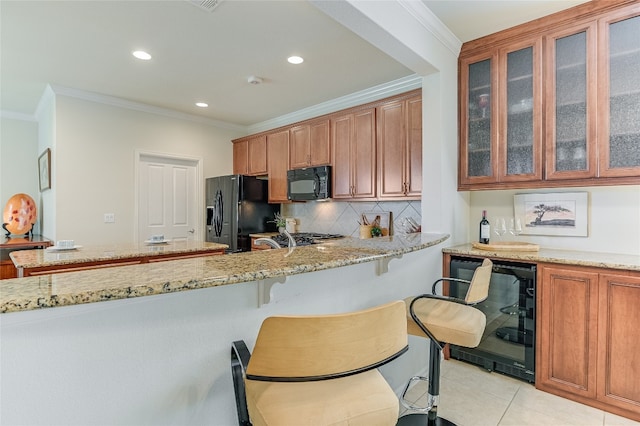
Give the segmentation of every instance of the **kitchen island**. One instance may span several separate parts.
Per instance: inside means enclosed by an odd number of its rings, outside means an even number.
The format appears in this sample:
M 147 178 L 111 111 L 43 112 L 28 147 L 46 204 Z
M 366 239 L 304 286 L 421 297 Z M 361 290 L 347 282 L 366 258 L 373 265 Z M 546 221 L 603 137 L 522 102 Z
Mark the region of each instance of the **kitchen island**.
M 415 234 L 362 240 L 348 237 L 310 246 L 241 253 L 223 256 L 196 257 L 150 264 L 146 263 L 106 269 L 95 269 L 1 281 L 0 287 L 0 313 L 4 313 L 153 295 L 239 283 L 285 278 L 292 275 L 375 261 L 381 262 L 377 268 L 387 268 L 386 262 L 403 254 L 433 246 L 449 238 L 447 234 Z M 16 264 L 28 269 L 36 266 L 92 263 L 101 252 L 94 250 L 86 254 L 79 252 L 61 254 L 71 256 L 59 264 L 53 259 L 46 259 L 51 255 L 42 250 L 17 253 L 13 259 Z M 140 253 L 126 248 L 113 251 L 120 254 L 119 259 L 128 259 Z
M 225 244 L 195 241 L 161 241 L 132 244 L 104 245 L 63 249 L 51 246 L 44 249 L 13 252 L 9 255 L 18 272 L 18 277 L 76 271 L 116 266 L 121 266 L 163 261 L 174 259 L 215 255 L 221 255 L 229 247 Z
M 252 348 L 262 321 L 268 316 L 348 312 L 404 298 L 430 288 L 430 282 L 441 274 L 441 254 L 439 246 L 449 236 L 425 233 L 363 240 L 348 238 L 310 246 L 187 259 L 5 280 L 0 285 L 0 304 L 4 312 L 0 317 L 2 389 L 1 419 L 3 424 L 128 425 L 178 424 L 183 425 L 237 425 L 229 356 L 231 342 L 242 339 Z M 423 367 L 428 348 L 425 338 L 417 340 L 406 355 L 380 369 L 393 388 L 400 392 L 406 380 Z

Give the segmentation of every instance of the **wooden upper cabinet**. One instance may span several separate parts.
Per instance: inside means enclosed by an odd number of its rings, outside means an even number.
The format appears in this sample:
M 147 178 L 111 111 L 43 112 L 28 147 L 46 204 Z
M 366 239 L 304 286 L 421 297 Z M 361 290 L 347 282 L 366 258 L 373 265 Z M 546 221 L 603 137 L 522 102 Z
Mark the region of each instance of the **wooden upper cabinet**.
M 419 199 L 421 195 L 422 183 L 422 108 L 421 95 L 405 100 L 399 100 L 386 103 L 378 107 L 376 112 L 377 121 L 378 185 L 379 191 L 378 198 L 385 199 L 395 198 L 400 199 Z
M 248 174 L 253 175 L 263 175 L 267 173 L 267 163 L 268 159 L 267 150 L 267 140 L 265 134 L 248 140 Z
M 595 185 L 640 184 L 640 89 L 640 3 L 623 0 L 591 2 L 463 44 L 459 61 L 459 189 L 524 188 Z
M 239 141 L 233 141 L 233 174 L 239 174 L 244 175 L 248 174 L 248 140 L 243 140 Z
M 289 130 L 284 130 L 266 135 L 268 166 L 268 198 L 270 203 L 277 203 L 288 202 L 287 191 L 287 172 L 289 164 Z
M 290 168 L 292 169 L 331 164 L 330 147 L 329 120 L 325 119 L 317 122 L 299 125 L 290 129 Z
M 498 116 L 495 112 L 498 91 L 497 72 L 498 62 L 497 51 L 488 51 L 471 55 L 461 59 L 459 65 L 459 84 L 460 88 L 459 109 L 459 132 L 460 136 L 459 155 L 459 186 L 465 186 L 498 182 L 497 170 L 498 166 Z
M 465 58 L 460 64 L 461 99 L 460 104 L 461 130 L 460 149 L 460 185 L 466 185 L 537 181 L 542 178 L 542 95 L 541 91 L 542 73 L 541 59 L 542 43 L 540 38 L 533 38 Z
M 596 91 L 598 82 L 596 78 L 596 23 L 591 21 L 576 25 L 545 36 L 546 55 L 546 98 L 547 102 L 546 119 L 546 179 L 575 179 L 595 177 L 597 172 L 596 157 Z
M 421 89 L 412 91 L 360 106 L 314 118 L 287 127 L 283 127 L 256 135 L 244 137 L 233 141 L 234 173 L 260 176 L 267 175 L 269 180 L 269 202 L 287 202 L 287 171 L 292 169 L 328 165 L 332 166 L 332 198 L 360 200 L 388 200 L 392 199 L 419 200 L 422 192 L 422 104 Z
M 598 134 L 599 146 L 599 175 L 605 177 L 640 176 L 640 4 L 636 4 L 608 15 L 599 21 L 599 48 L 598 66 L 599 80 L 604 83 L 599 86 L 598 100 L 599 110 Z
M 266 134 L 261 136 L 253 137 L 247 139 L 239 140 L 233 142 L 233 173 L 247 175 L 267 175 L 267 151 Z
M 498 144 L 498 179 L 502 182 L 522 182 L 539 181 L 542 177 L 542 39 L 537 37 L 500 49 L 498 59 L 498 78 L 499 106 L 498 129 L 499 133 Z
M 375 107 L 331 118 L 332 172 L 333 189 L 332 198 L 341 199 L 360 199 L 364 198 L 375 199 L 376 195 L 376 136 Z

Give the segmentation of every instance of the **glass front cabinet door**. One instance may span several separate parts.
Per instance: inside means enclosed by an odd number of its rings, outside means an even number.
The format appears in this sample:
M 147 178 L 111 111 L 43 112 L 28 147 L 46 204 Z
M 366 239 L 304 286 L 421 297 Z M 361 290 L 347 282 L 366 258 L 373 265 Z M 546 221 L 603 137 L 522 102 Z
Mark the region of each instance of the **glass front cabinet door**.
M 461 60 L 460 73 L 461 88 L 460 117 L 460 150 L 459 181 L 461 185 L 466 184 L 470 185 L 496 182 L 498 162 L 497 153 L 497 116 L 495 112 L 497 95 L 497 54 L 488 53 L 483 55 L 479 55 Z
M 569 28 L 547 36 L 545 40 L 547 58 L 545 78 L 546 82 L 546 179 L 573 179 L 596 177 L 596 97 L 597 82 L 595 73 L 596 69 L 595 39 L 596 33 L 595 23 L 591 22 Z
M 541 120 L 541 38 L 532 41 L 516 44 L 482 55 L 461 59 L 460 74 L 461 87 L 460 126 L 460 187 L 521 181 L 541 180 L 542 175 Z
M 600 80 L 606 83 L 599 87 L 598 100 L 601 113 L 599 117 L 599 175 L 603 177 L 623 177 L 640 176 L 640 4 L 629 8 L 623 9 L 599 21 L 599 66 Z
M 542 151 L 541 96 L 542 92 L 541 79 L 542 70 L 541 65 L 541 39 L 539 38 L 532 42 L 511 45 L 500 52 L 499 82 L 504 83 L 499 86 L 499 100 L 502 106 L 499 111 L 499 179 L 503 182 L 526 181 L 537 181 L 542 179 Z

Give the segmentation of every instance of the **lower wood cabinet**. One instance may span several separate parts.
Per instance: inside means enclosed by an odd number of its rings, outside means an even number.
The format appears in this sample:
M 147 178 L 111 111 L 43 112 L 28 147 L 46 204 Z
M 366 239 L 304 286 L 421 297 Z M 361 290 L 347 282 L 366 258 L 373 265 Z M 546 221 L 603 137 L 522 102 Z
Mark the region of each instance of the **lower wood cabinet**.
M 539 270 L 536 369 L 536 387 L 541 390 L 568 398 L 640 421 L 640 333 L 640 273 L 591 268 L 550 265 L 541 265 Z

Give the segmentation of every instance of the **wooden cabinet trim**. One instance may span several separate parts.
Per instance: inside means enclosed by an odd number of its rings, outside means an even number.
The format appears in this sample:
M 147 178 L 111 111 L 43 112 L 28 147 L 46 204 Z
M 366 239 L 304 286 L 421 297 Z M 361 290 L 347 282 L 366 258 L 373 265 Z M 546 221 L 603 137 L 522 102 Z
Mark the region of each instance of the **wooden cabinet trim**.
M 550 32 L 567 25 L 571 25 L 580 19 L 595 19 L 628 5 L 632 6 L 637 3 L 637 0 L 593 0 L 556 13 L 513 27 L 464 43 L 461 48 L 459 58 L 463 58 L 470 54 L 479 50 L 484 49 L 488 46 L 495 46 L 499 47 L 510 43 L 515 40 L 522 38 L 527 38 L 541 34 L 541 33 Z

